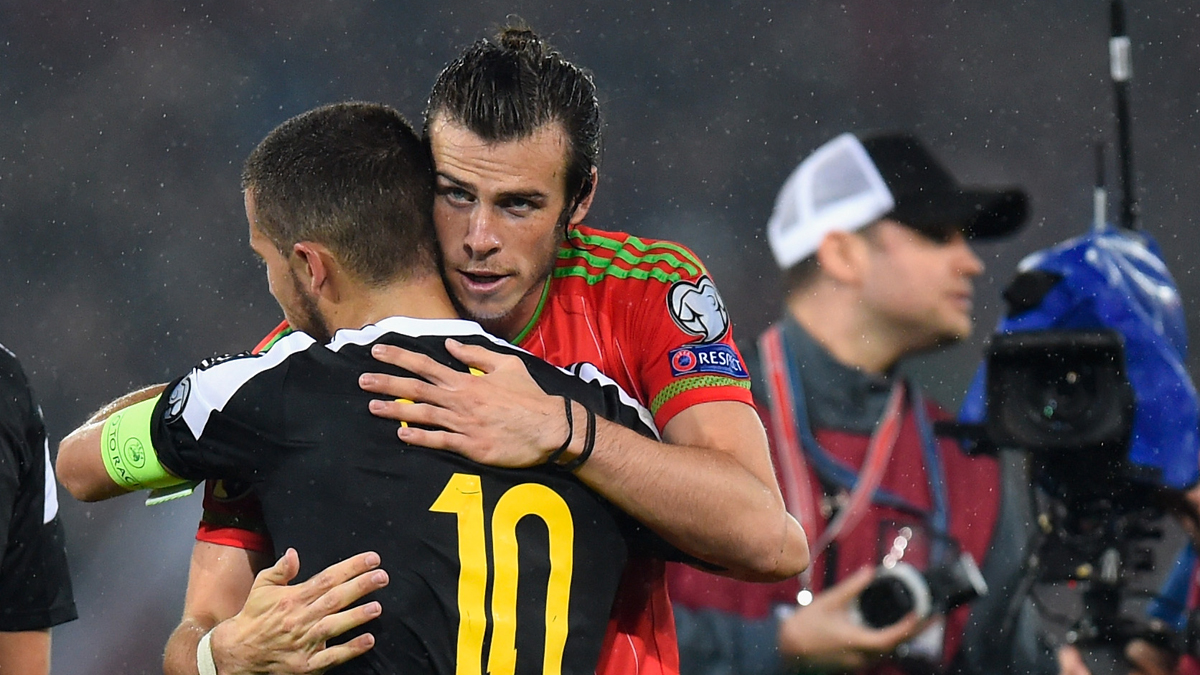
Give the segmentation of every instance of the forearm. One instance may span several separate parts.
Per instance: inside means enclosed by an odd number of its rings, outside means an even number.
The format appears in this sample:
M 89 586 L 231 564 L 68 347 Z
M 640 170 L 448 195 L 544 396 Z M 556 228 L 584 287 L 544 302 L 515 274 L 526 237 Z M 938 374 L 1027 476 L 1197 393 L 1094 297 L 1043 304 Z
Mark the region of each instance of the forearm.
M 140 401 L 118 411 L 105 420 L 94 421 L 71 433 L 60 445 L 57 467 L 60 482 L 78 499 L 85 501 L 95 501 L 119 495 L 133 490 L 169 487 L 187 483 L 171 473 L 159 462 L 152 435 L 153 423 L 158 397 L 152 397 Z
M 198 675 L 197 660 L 197 646 L 201 638 L 220 622 L 237 614 L 245 603 L 257 572 L 270 565 L 270 556 L 263 553 L 198 541 L 193 549 L 182 621 L 172 633 L 165 648 L 163 667 L 165 675 Z M 224 670 L 220 675 L 229 675 Z
M 217 622 L 214 617 L 185 617 L 172 633 L 165 648 L 163 666 L 164 675 L 199 675 L 197 664 L 197 647 L 201 638 L 215 626 Z
M 108 474 L 103 462 L 101 451 L 101 437 L 106 418 L 102 418 L 97 421 L 89 422 L 70 433 L 60 444 L 55 467 L 56 478 L 77 500 L 88 502 L 98 501 L 126 494 L 131 491 L 116 484 Z
M 17 673 L 24 675 L 44 675 L 49 672 L 50 660 L 50 629 L 14 632 L 0 632 L 0 674 Z
M 726 569 L 731 576 L 756 581 L 778 581 L 792 576 L 808 567 L 808 547 L 801 527 L 787 512 L 770 469 L 769 459 L 764 460 L 768 471 L 764 477 L 750 470 L 737 452 L 726 447 L 732 443 L 751 448 L 766 447 L 765 437 L 755 417 L 759 438 L 755 438 L 753 428 L 742 429 L 735 438 L 709 440 L 709 446 L 660 443 L 605 420 L 598 420 L 593 455 L 575 472 L 581 480 L 682 551 Z
M 165 389 L 166 384 L 154 384 L 122 396 L 110 402 L 95 412 L 81 428 L 97 422 L 101 423 L 114 413 L 127 407 L 160 395 Z
M 370 401 L 371 413 L 400 422 L 399 438 L 412 445 L 453 451 L 484 465 L 517 468 L 553 462 L 573 469 L 581 480 L 685 552 L 728 569 L 733 576 L 757 580 L 779 580 L 795 575 L 808 565 L 807 545 L 801 528 L 787 512 L 774 477 L 764 429 L 752 406 L 739 401 L 713 401 L 694 404 L 675 414 L 662 430 L 665 445 L 607 421 L 597 419 L 592 454 L 583 461 L 588 416 L 581 403 L 569 403 L 570 416 L 564 412 L 564 396 L 548 396 L 531 377 L 520 358 L 447 340 L 451 354 L 484 375 L 478 376 L 457 372 L 421 354 L 376 344 L 371 353 L 377 358 L 425 379 L 365 373 L 359 380 L 364 389 L 387 397 Z M 558 452 L 568 433 L 567 449 Z
M 135 404 L 151 399 L 161 394 L 166 385 L 158 384 L 143 388 L 120 397 L 102 407 L 83 424 L 66 436 L 60 444 L 55 469 L 58 480 L 75 498 L 84 501 L 97 501 L 125 494 L 131 491 L 118 485 L 108 476 L 100 451 L 101 437 L 105 421 L 113 414 Z

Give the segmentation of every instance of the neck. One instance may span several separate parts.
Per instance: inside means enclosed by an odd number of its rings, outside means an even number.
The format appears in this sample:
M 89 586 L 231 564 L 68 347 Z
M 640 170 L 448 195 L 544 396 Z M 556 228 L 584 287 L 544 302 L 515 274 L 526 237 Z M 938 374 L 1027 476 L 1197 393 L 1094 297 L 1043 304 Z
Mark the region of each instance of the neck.
M 378 287 L 368 287 L 360 285 L 345 295 L 344 301 L 325 303 L 322 309 L 331 331 L 336 331 L 344 328 L 357 329 L 392 316 L 426 319 L 459 319 L 439 274 L 433 273 L 417 278 L 406 279 Z
M 474 318 L 488 332 L 509 341 L 515 342 L 517 337 L 535 316 L 540 305 L 546 285 L 551 281 L 547 278 L 543 283 L 537 284 L 520 300 L 513 310 L 502 316 L 494 318 Z
M 886 324 L 867 315 L 862 309 L 862 305 L 847 289 L 822 285 L 818 282 L 817 286 L 795 292 L 788 297 L 786 305 L 791 316 L 825 349 L 840 363 L 872 374 L 883 375 L 890 371 L 900 359 L 911 352 L 896 330 L 890 329 Z

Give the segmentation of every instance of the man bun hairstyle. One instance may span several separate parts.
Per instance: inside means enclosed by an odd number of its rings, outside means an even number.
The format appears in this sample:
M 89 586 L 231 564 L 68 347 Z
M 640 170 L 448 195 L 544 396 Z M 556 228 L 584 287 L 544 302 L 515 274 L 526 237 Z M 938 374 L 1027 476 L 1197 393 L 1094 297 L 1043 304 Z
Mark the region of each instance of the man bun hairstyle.
M 311 241 L 326 245 L 350 274 L 368 285 L 379 286 L 401 278 L 413 278 L 437 271 L 436 239 L 432 221 L 433 171 L 428 149 L 404 117 L 389 106 L 362 102 L 346 102 L 323 106 L 297 116 L 278 126 L 258 145 L 245 162 L 242 177 L 243 189 L 254 194 L 257 226 L 287 256 L 296 242 Z
M 526 138 L 546 123 L 561 122 L 570 144 L 565 179 L 567 205 L 562 220 L 564 224 L 576 207 L 593 190 L 592 171 L 597 165 L 601 133 L 601 117 L 592 74 L 566 59 L 525 24 L 518 21 L 505 27 L 492 39 L 481 39 L 470 46 L 441 72 L 432 89 L 425 113 L 425 131 L 428 136 L 430 122 L 438 116 L 462 126 L 488 142 L 506 142 Z

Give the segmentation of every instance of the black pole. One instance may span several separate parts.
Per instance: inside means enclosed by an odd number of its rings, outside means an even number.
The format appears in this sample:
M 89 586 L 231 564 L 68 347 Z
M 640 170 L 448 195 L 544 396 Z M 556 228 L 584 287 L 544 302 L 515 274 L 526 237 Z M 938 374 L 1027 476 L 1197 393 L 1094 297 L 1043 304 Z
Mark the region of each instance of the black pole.
M 1111 0 L 1110 10 L 1111 20 L 1111 37 L 1109 42 L 1110 62 L 1110 72 L 1114 87 L 1118 137 L 1117 151 L 1122 194 L 1119 223 L 1121 227 L 1132 230 L 1137 228 L 1136 220 L 1137 212 L 1132 162 L 1131 122 L 1129 110 L 1128 89 L 1132 74 L 1130 41 L 1126 33 L 1124 3 L 1120 0 Z

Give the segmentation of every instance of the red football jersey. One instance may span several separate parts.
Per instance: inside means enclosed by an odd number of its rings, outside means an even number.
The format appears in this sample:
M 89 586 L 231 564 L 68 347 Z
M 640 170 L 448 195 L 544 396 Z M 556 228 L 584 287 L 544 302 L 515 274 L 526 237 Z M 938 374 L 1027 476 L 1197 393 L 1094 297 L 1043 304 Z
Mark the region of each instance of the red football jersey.
M 728 314 L 705 268 L 691 251 L 681 245 L 578 226 L 560 249 L 556 269 L 530 324 L 513 340 L 528 351 L 560 366 L 581 362 L 591 362 L 650 410 L 660 431 L 678 412 L 701 402 L 735 400 L 752 405 L 747 370 L 734 344 Z M 639 559 L 628 564 L 615 604 L 597 674 L 622 675 L 629 673 L 678 674 L 679 660 L 673 617 L 665 582 L 665 566 L 661 560 Z
M 752 405 L 749 376 L 734 343 L 728 313 L 704 266 L 692 252 L 679 244 L 577 226 L 559 249 L 557 265 L 532 319 L 512 342 L 555 365 L 567 366 L 584 361 L 593 364 L 650 410 L 660 431 L 680 411 L 702 402 L 737 401 Z M 674 621 L 665 583 L 665 566 L 661 560 L 636 559 L 627 566 L 614 608 L 597 673 L 601 675 L 653 674 L 678 675 L 679 667 Z M 270 539 L 238 523 L 239 505 L 218 497 L 211 485 L 205 488 L 205 518 L 196 539 L 271 553 Z M 255 349 L 266 349 L 286 328 L 284 323 Z M 252 512 L 243 512 L 245 522 L 253 522 Z
M 660 431 L 679 412 L 700 402 L 733 400 L 752 405 L 747 370 L 734 344 L 728 313 L 704 267 L 692 252 L 681 245 L 577 226 L 560 249 L 556 268 L 532 320 L 513 342 L 556 365 L 591 362 L 650 410 Z

